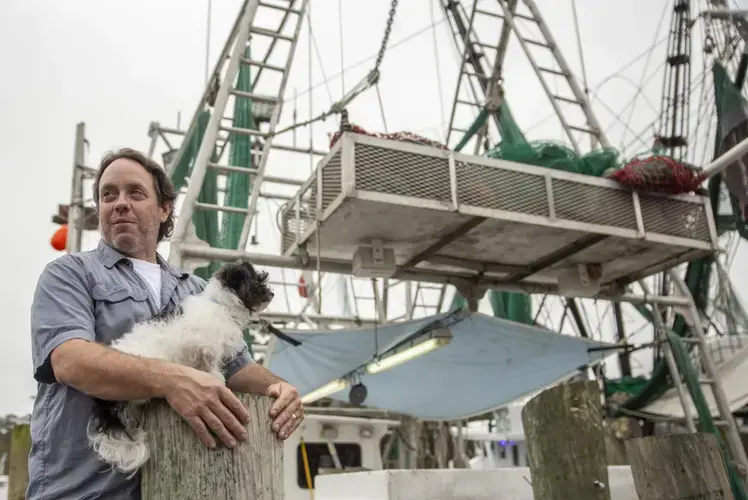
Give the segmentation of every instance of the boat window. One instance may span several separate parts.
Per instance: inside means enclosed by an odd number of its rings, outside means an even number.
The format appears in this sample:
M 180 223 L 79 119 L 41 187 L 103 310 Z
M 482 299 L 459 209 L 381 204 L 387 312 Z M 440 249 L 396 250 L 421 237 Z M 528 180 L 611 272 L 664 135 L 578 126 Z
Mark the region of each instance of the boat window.
M 313 487 L 319 468 L 335 468 L 335 461 L 331 455 L 327 443 L 323 442 L 306 442 L 306 451 Z M 335 443 L 334 445 L 341 464 L 344 468 L 351 467 L 362 467 L 362 455 L 361 446 L 356 443 Z M 308 490 L 304 462 L 301 445 L 297 446 L 297 482 L 300 488 Z

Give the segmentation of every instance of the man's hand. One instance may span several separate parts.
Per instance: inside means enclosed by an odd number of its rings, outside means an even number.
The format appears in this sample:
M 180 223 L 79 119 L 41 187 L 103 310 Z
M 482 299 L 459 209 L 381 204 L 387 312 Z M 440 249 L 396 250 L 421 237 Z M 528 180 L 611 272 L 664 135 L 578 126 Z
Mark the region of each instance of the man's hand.
M 304 411 L 299 392 L 294 386 L 286 382 L 281 381 L 273 384 L 268 387 L 265 395 L 276 398 L 270 409 L 270 417 L 274 419 L 272 428 L 277 434 L 280 439 L 286 439 L 300 424 L 304 417 Z
M 247 424 L 249 420 L 249 413 L 242 403 L 222 381 L 207 373 L 181 365 L 176 374 L 172 375 L 172 381 L 166 393 L 166 398 L 171 407 L 183 417 L 190 425 L 204 444 L 212 449 L 216 446 L 216 442 L 209 432 L 209 428 L 216 433 L 220 439 L 227 447 L 232 448 L 237 444 L 236 440 L 246 441 L 248 436 L 243 424 Z

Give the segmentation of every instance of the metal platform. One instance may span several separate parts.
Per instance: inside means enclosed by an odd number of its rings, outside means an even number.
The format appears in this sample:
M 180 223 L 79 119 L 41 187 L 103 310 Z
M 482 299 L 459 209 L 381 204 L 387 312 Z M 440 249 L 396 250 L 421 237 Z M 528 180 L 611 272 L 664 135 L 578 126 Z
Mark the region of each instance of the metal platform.
M 350 261 L 357 248 L 377 238 L 394 251 L 399 270 L 451 275 L 466 271 L 511 289 L 556 290 L 560 273 L 579 264 L 602 264 L 602 289 L 625 284 L 717 250 L 717 236 L 708 197 L 694 195 L 660 196 L 627 191 L 611 180 L 465 154 L 346 132 L 325 157 L 313 175 L 281 211 L 282 253 L 285 257 L 307 255 L 314 260 L 319 242 L 321 260 Z

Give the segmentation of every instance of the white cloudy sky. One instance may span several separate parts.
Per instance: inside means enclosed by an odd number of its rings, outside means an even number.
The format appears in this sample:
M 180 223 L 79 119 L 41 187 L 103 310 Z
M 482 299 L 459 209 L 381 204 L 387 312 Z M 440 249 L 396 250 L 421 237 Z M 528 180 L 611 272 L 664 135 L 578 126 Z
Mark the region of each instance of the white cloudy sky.
M 35 390 L 30 362 L 29 307 L 37 278 L 44 265 L 59 255 L 48 244 L 55 227 L 49 220 L 58 203 L 69 202 L 75 123 L 85 121 L 90 150 L 87 162 L 93 166 L 105 150 L 125 146 L 148 149 L 147 127 L 152 120 L 174 127 L 181 111 L 183 128 L 203 91 L 207 0 L 171 0 L 74 0 L 60 3 L 47 0 L 10 0 L 0 3 L 0 59 L 4 70 L 0 79 L 0 162 L 7 177 L 0 207 L 6 214 L 6 228 L 0 255 L 5 268 L 0 304 L 4 324 L 0 334 L 0 412 L 27 413 Z M 635 136 L 619 123 L 617 116 L 638 133 L 646 129 L 659 107 L 666 34 L 671 2 L 644 0 L 577 0 L 587 78 L 595 96 L 595 108 L 615 145 L 631 142 Z M 401 1 L 382 71 L 381 92 L 388 130 L 410 130 L 435 138 L 442 138 L 444 115 L 448 120 L 459 60 L 438 0 Z M 380 43 L 389 1 L 342 1 L 343 46 L 342 65 L 339 32 L 339 0 L 313 0 L 311 18 L 317 49 L 310 54 L 306 28 L 302 32 L 286 98 L 298 93 L 299 120 L 309 117 L 309 97 L 313 103 L 312 115 L 322 111 L 368 72 Z M 546 118 L 552 111 L 514 39 L 506 62 L 505 89 L 516 118 L 532 139 L 561 138 L 559 124 Z M 572 21 L 571 1 L 543 0 L 537 1 L 568 60 L 578 75 L 581 67 Z M 240 0 L 213 0 L 211 50 L 212 64 L 240 6 Z M 383 130 L 376 94 L 371 90 L 350 107 L 351 119 L 368 129 Z M 293 157 L 281 165 L 286 176 L 305 178 L 309 171 L 309 160 Z M 335 130 L 335 119 L 314 127 L 315 146 L 323 147 L 327 133 Z M 634 111 L 622 109 L 635 93 L 637 84 L 643 84 L 643 93 Z M 266 237 L 258 251 L 277 252 L 278 242 Z M 657 41 L 651 58 L 635 56 L 646 52 Z M 96 235 L 87 236 L 86 247 L 95 245 Z M 695 77 L 701 70 L 700 59 L 692 71 Z M 297 140 L 306 142 L 308 135 L 301 130 Z M 288 116 L 293 106 L 287 103 L 283 113 Z M 341 80 L 340 70 L 352 66 Z M 664 24 L 657 35 L 664 10 Z M 641 142 L 632 148 L 646 149 Z M 698 36 L 693 51 L 698 52 Z

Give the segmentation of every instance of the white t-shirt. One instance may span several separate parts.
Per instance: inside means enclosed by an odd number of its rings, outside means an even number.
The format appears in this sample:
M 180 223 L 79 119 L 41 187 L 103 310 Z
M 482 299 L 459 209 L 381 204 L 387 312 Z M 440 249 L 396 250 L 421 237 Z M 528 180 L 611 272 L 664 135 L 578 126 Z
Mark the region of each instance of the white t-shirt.
M 136 272 L 149 286 L 151 294 L 154 299 L 158 309 L 160 310 L 161 306 L 161 300 L 160 300 L 162 280 L 161 273 L 161 268 L 159 264 L 137 259 L 128 259 L 133 263 L 133 267 Z

